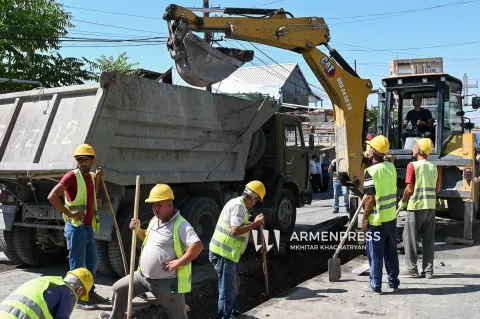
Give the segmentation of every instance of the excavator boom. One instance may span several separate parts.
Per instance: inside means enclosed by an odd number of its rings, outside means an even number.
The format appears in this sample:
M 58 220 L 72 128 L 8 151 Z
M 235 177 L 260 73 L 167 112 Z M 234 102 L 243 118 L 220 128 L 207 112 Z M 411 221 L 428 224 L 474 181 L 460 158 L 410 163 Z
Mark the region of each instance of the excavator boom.
M 335 142 L 337 162 L 337 171 L 340 181 L 358 195 L 363 194 L 363 147 L 365 135 L 365 114 L 367 98 L 373 88 L 369 79 L 360 79 L 353 69 L 344 60 L 337 51 L 327 46 L 330 39 L 329 28 L 322 17 L 307 17 L 295 18 L 292 14 L 281 9 L 259 9 L 237 8 L 214 9 L 186 8 L 172 4 L 167 6 L 163 18 L 167 21 L 170 35 L 167 46 L 179 73 L 186 82 L 195 86 L 204 86 L 219 82 L 226 78 L 245 63 L 251 61 L 254 55 L 253 51 L 224 48 L 215 48 L 191 32 L 208 32 L 223 33 L 225 38 L 253 42 L 291 51 L 301 54 L 319 81 L 332 102 L 334 110 L 335 128 Z M 219 12 L 228 15 L 237 15 L 230 17 L 200 17 L 193 11 Z M 318 49 L 321 44 L 329 50 L 330 56 Z M 256 17 L 251 15 L 261 15 Z

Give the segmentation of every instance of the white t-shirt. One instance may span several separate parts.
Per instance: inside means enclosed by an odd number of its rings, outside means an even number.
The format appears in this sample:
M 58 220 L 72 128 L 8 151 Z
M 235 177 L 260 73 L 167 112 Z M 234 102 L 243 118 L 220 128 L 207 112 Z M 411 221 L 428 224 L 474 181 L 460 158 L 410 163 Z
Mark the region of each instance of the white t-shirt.
M 236 227 L 240 226 L 245 225 L 244 218 L 245 220 L 245 214 L 248 214 L 248 210 L 246 210 L 242 204 L 242 200 L 240 196 L 236 198 L 234 198 L 227 202 L 223 208 L 221 215 L 224 222 L 231 227 Z M 245 239 L 246 244 L 248 244 L 248 233 Z M 243 254 L 246 248 L 246 247 L 242 250 L 241 254 Z

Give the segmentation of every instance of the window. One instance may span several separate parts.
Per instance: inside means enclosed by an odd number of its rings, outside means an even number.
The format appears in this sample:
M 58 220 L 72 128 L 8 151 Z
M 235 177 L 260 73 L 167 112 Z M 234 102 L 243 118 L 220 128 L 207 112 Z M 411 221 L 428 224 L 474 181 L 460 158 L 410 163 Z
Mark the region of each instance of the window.
M 295 125 L 289 124 L 285 124 L 285 145 L 288 146 L 294 146 L 301 147 L 303 146 L 302 139 L 299 127 Z
M 462 107 L 461 88 L 460 84 L 453 82 L 448 82 L 447 80 L 445 88 L 444 113 L 444 119 L 443 136 L 444 142 L 448 140 L 451 136 L 463 132 L 462 125 L 462 121 L 463 119 L 461 115 L 457 115 L 457 111 L 458 112 L 462 111 Z

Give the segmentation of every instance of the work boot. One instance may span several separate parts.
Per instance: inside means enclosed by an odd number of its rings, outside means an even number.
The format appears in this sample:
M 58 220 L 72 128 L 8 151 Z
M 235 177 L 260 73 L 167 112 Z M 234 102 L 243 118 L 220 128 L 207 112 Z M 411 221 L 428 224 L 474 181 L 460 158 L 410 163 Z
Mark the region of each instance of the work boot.
M 96 304 L 106 303 L 109 302 L 109 298 L 105 298 L 99 295 L 95 292 L 90 292 L 89 297 L 89 303 Z
M 339 213 L 339 209 L 334 209 L 333 212 L 333 214 L 335 214 Z
M 421 277 L 423 277 L 427 279 L 433 279 L 433 273 L 427 272 L 429 273 L 423 272 L 421 273 Z
M 418 272 L 414 271 L 406 271 L 401 273 L 399 277 L 406 278 L 419 278 L 421 277 Z
M 103 312 L 99 314 L 98 317 L 100 319 L 109 319 L 110 317 L 111 316 L 106 313 L 103 313 Z
M 99 309 L 98 305 L 94 304 L 91 304 L 86 302 L 82 300 L 79 300 L 76 306 L 77 309 L 86 310 L 95 310 Z

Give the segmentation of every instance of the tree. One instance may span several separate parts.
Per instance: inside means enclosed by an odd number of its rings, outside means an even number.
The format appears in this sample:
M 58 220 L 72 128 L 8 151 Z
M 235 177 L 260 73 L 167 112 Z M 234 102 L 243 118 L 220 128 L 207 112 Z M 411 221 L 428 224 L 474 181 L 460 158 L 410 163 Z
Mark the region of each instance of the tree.
M 376 128 L 377 124 L 377 116 L 378 108 L 377 106 L 373 106 L 369 108 L 367 108 L 367 115 L 366 113 L 367 118 L 367 122 L 369 127 L 372 127 Z
M 134 63 L 128 63 L 129 56 L 128 58 L 126 50 L 115 59 L 113 56 L 108 57 L 108 58 L 102 55 L 94 61 L 90 62 L 91 67 L 96 70 L 100 73 L 104 71 L 109 72 L 114 72 L 122 74 L 133 74 L 138 68 L 140 64 L 138 62 Z
M 0 74 L 4 77 L 11 79 L 31 80 L 40 81 L 46 87 L 79 84 L 94 79 L 94 75 L 85 68 L 86 59 L 80 59 L 71 57 L 63 58 L 58 52 L 62 38 L 68 34 L 67 28 L 75 27 L 70 23 L 71 14 L 65 11 L 63 5 L 53 0 L 11 0 L 7 1 L 0 1 Z M 13 90 L 28 90 L 34 86 L 9 82 L 0 82 L 0 89 Z

